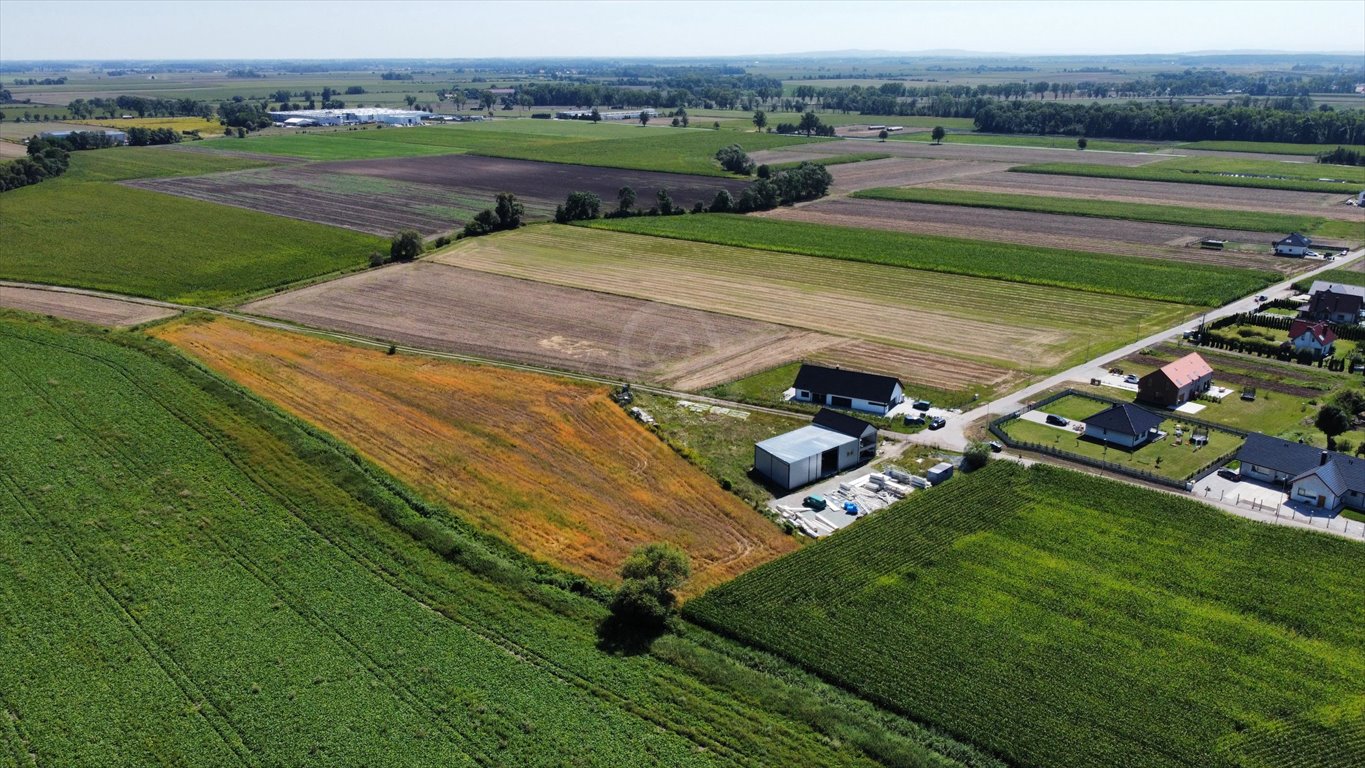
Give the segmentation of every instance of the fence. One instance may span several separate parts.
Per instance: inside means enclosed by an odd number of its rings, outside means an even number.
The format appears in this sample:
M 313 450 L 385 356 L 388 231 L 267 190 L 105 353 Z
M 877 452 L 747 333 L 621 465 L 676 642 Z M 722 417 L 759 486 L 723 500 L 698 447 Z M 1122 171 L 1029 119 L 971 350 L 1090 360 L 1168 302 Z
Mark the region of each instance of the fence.
M 1105 403 L 1133 405 L 1168 419 L 1166 414 L 1134 404 L 1068 388 L 1038 401 L 1028 403 L 1022 408 L 993 420 L 987 428 L 995 437 L 1012 448 L 1050 455 L 1095 468 L 1110 471 L 1189 492 L 1196 483 L 1233 458 L 1237 450 L 1230 451 L 1206 464 L 1203 468 L 1183 478 L 1173 478 L 1134 467 L 1085 456 L 1046 445 L 1014 439 L 1002 428 L 1003 424 L 1016 419 L 1026 412 L 1039 409 L 1065 397 L 1076 396 Z M 1179 419 L 1194 425 L 1235 435 L 1244 438 L 1249 434 L 1245 431 L 1208 422 L 1179 413 Z

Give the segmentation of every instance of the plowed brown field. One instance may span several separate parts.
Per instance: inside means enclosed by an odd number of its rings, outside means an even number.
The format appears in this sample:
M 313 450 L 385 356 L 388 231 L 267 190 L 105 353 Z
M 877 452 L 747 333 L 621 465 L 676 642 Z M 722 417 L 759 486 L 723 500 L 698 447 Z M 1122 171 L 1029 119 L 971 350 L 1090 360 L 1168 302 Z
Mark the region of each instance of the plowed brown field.
M 695 570 L 686 592 L 694 594 L 798 547 L 794 540 L 671 450 L 612 402 L 605 389 L 542 375 L 384 353 L 219 318 L 210 322 L 178 322 L 154 331 L 215 370 L 352 445 L 367 458 L 445 504 L 464 521 L 504 539 L 537 558 L 605 582 L 614 582 L 621 562 L 634 547 L 654 541 L 672 541 L 689 553 Z
M 15 309 L 100 325 L 118 327 L 135 325 L 176 315 L 176 310 L 141 303 L 65 291 L 58 289 L 31 288 L 22 286 L 0 284 L 0 307 Z

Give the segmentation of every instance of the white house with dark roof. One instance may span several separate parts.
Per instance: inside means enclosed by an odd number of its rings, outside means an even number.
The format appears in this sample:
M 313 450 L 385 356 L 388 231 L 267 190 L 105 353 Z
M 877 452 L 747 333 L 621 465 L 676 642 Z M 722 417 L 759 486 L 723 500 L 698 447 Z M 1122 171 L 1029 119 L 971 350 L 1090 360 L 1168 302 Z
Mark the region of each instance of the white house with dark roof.
M 792 400 L 798 402 L 808 402 L 827 407 L 859 411 L 880 415 L 885 415 L 904 401 L 904 393 L 900 381 L 894 377 L 810 364 L 802 364 L 793 383 L 794 394 Z
M 1272 243 L 1274 255 L 1280 255 L 1298 257 L 1306 257 L 1312 245 L 1311 239 L 1296 232 Z
M 1237 455 L 1242 475 L 1264 482 L 1288 486 L 1291 500 L 1328 511 L 1335 511 L 1344 506 L 1365 511 L 1365 460 L 1339 453 L 1258 433 L 1250 433 Z
M 1112 405 L 1104 410 L 1084 420 L 1085 427 L 1084 438 L 1132 450 L 1141 447 L 1154 439 L 1164 418 L 1143 408 L 1130 404 L 1123 403 Z

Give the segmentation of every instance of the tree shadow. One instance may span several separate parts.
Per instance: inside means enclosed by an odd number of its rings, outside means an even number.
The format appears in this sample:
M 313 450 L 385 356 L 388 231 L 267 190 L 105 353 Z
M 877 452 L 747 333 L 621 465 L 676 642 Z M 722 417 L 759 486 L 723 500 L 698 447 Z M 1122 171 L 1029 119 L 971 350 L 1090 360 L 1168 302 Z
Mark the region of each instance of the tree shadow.
M 597 629 L 597 649 L 615 655 L 632 656 L 641 655 L 649 652 L 654 641 L 667 631 L 665 625 L 653 622 L 642 622 L 613 614 L 602 620 Z

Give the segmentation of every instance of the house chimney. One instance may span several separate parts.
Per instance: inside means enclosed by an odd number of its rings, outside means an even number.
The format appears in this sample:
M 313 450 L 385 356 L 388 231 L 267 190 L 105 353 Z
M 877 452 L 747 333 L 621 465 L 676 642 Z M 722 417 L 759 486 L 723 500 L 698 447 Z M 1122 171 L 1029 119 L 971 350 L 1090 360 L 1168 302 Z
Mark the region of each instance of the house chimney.
M 1319 466 L 1323 466 L 1327 464 L 1330 458 L 1329 452 L 1324 450 L 1320 455 L 1320 461 Z

